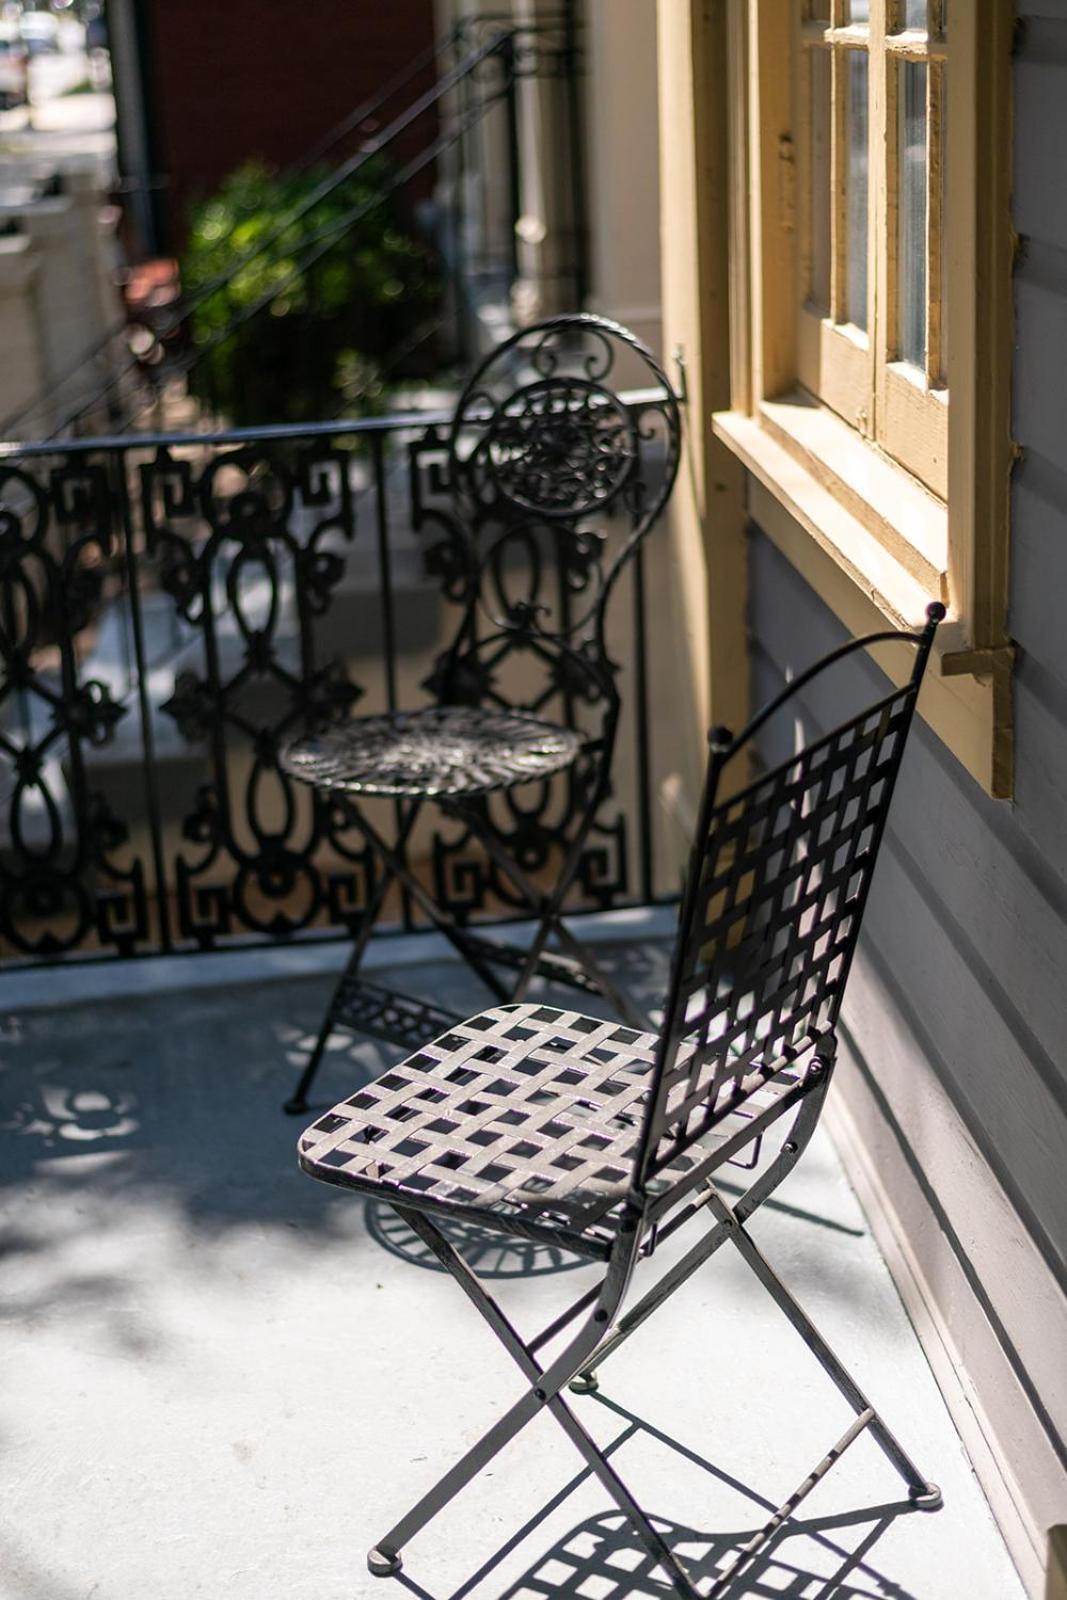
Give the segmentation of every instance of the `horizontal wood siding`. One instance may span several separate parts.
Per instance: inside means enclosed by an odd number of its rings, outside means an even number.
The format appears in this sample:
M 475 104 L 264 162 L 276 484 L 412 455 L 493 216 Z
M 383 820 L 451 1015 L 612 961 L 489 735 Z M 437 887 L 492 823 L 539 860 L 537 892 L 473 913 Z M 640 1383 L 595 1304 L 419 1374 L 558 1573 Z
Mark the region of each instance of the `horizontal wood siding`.
M 1067 146 L 1067 3 L 1033 0 L 1022 9 L 1015 69 L 1015 220 L 1021 239 L 1017 268 L 1013 430 L 1024 451 L 1014 479 L 1010 631 L 1020 650 L 1016 687 L 1016 801 L 999 803 L 986 797 L 924 724 L 915 728 L 875 884 L 846 1018 L 841 1097 L 896 1213 L 1002 1465 L 1036 1553 L 1067 1503 L 1067 193 L 1062 153 Z M 753 527 L 749 546 L 753 702 L 759 704 L 806 664 L 845 637 L 840 625 L 768 539 Z M 830 729 L 858 694 L 885 682 L 865 657 L 832 687 L 824 682 L 806 698 L 803 715 L 812 725 Z M 768 742 L 767 757 L 787 755 L 796 730 L 786 727 Z

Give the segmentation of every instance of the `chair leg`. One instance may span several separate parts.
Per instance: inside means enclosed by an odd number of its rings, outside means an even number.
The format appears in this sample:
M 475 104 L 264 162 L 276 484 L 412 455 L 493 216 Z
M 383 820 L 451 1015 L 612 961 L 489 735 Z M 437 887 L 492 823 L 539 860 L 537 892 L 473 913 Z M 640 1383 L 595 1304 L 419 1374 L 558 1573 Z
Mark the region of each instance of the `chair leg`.
M 397 1206 L 396 1210 L 431 1249 L 493 1329 L 533 1387 L 470 1450 L 368 1554 L 368 1569 L 376 1576 L 391 1576 L 400 1571 L 403 1546 L 432 1519 L 543 1407 L 551 1411 L 620 1510 L 629 1520 L 654 1561 L 669 1575 L 674 1591 L 685 1600 L 700 1600 L 695 1586 L 608 1460 L 565 1403 L 559 1392 L 585 1361 L 625 1291 L 633 1264 L 610 1268 L 595 1311 L 581 1331 L 549 1369 L 543 1371 L 520 1336 L 477 1277 L 427 1216 Z
M 462 931 L 443 916 L 404 865 L 403 851 L 422 806 L 420 799 L 409 806 L 394 846 L 390 847 L 363 816 L 359 821 L 365 838 L 380 860 L 383 869 L 367 906 L 349 958 L 334 990 L 314 1047 L 291 1096 L 284 1104 L 285 1113 L 302 1116 L 309 1110 L 308 1095 L 318 1071 L 329 1035 L 343 1013 L 340 1001 L 345 989 L 357 975 L 388 891 L 394 882 L 400 882 L 430 914 L 432 919 L 498 1000 L 508 1000 L 509 991 L 490 968 L 467 950 L 462 941 Z
M 728 1228 L 720 1221 L 667 1272 L 611 1329 L 597 1352 L 597 1368 L 643 1324 L 651 1314 L 702 1266 L 730 1236 Z M 754 1183 L 735 1201 L 733 1211 L 739 1222 L 744 1222 L 779 1186 L 793 1169 L 810 1142 L 818 1122 L 829 1083 L 829 1075 L 803 1101 L 778 1154 Z M 583 1395 L 596 1392 L 598 1387 L 597 1370 L 586 1366 L 569 1385 L 571 1393 Z M 709 1184 L 709 1192 L 702 1203 L 708 1206 L 713 1190 Z M 664 1231 L 664 1238 L 674 1229 L 669 1226 Z
M 464 929 L 448 911 L 437 902 L 404 862 L 402 852 L 413 823 L 413 818 L 422 804 L 421 800 L 414 803 L 413 810 L 401 836 L 392 847 L 364 816 L 360 816 L 360 827 L 366 840 L 374 850 L 393 880 L 400 882 L 431 923 L 452 945 L 498 1000 L 508 1000 L 509 990 L 500 981 L 486 961 L 468 945 Z
M 284 1102 L 283 1109 L 288 1115 L 303 1115 L 309 1110 L 308 1095 L 318 1070 L 327 1041 L 334 1025 L 336 1000 L 342 984 L 349 975 L 349 970 L 353 965 L 350 959 L 343 977 L 335 990 L 312 1051 L 290 1098 Z
M 305 1065 L 292 1095 L 284 1104 L 283 1109 L 288 1115 L 304 1115 L 309 1111 L 308 1095 L 318 1071 L 328 1039 L 342 1012 L 340 1001 L 346 987 L 358 973 L 384 898 L 393 877 L 387 873 L 383 878 L 372 900 L 368 905 L 363 922 L 343 971 L 335 986 L 322 1024 L 313 1049 Z
M 604 996 L 611 1003 L 627 1025 L 641 1031 L 656 1031 L 651 1021 L 612 981 L 587 945 L 579 941 L 566 925 L 560 916 L 554 916 L 551 921 L 561 946 L 571 954 L 581 965 L 589 978 L 595 982 Z
M 770 1266 L 735 1213 L 718 1192 L 714 1190 L 709 1199 L 709 1206 L 747 1263 L 794 1327 L 857 1415 L 870 1412 L 868 1425 L 872 1435 L 906 1484 L 911 1502 L 923 1510 L 937 1510 L 942 1504 L 941 1490 L 923 1476 L 821 1334 Z
M 632 1495 L 624 1482 L 560 1396 L 556 1396 L 548 1405 L 595 1475 L 629 1521 L 651 1557 L 669 1576 L 673 1590 L 685 1600 L 701 1600 L 698 1590 L 680 1563 Z
M 326 1014 L 311 1054 L 302 1072 L 292 1095 L 284 1104 L 283 1110 L 289 1115 L 303 1115 L 309 1110 L 308 1094 L 318 1071 L 326 1043 L 338 1015 L 338 1000 L 345 986 L 358 972 L 374 927 L 396 873 L 391 864 L 387 863 L 368 902 L 348 960 L 332 994 Z M 397 854 L 401 853 L 414 827 L 422 802 L 418 801 L 410 806 L 401 826 L 396 845 Z M 372 849 L 376 849 L 376 836 L 369 839 Z
M 551 933 L 555 932 L 561 944 L 581 966 L 587 976 L 628 1025 L 642 1032 L 650 1029 L 651 1023 L 610 980 L 590 950 L 572 934 L 563 921 L 561 908 L 579 864 L 589 824 L 582 829 L 573 843 L 561 868 L 553 892 L 546 896 L 504 849 L 491 830 L 484 828 L 478 816 L 456 807 L 457 813 L 481 842 L 489 855 L 526 899 L 531 911 L 538 919 L 538 925 L 518 977 L 508 997 L 512 1001 L 523 1001 L 534 977 Z

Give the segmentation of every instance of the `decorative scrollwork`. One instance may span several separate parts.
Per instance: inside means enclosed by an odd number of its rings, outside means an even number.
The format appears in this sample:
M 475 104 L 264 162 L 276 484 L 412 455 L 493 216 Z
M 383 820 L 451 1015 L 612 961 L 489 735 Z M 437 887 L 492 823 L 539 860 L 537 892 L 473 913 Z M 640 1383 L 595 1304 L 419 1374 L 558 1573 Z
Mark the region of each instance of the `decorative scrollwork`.
M 551 377 L 522 387 L 497 409 L 475 456 L 473 477 L 485 476 L 504 499 L 522 510 L 552 516 L 580 517 L 616 496 L 634 469 L 639 454 L 634 424 L 622 403 L 606 388 L 578 378 Z M 478 493 L 485 499 L 484 487 L 479 482 Z
M 575 733 L 513 713 L 447 705 L 412 713 L 393 713 L 336 726 L 291 744 L 282 759 L 283 768 L 305 782 L 321 788 L 339 788 L 354 794 L 391 795 L 400 797 L 477 795 L 543 778 L 571 765 L 582 743 Z
M 629 332 L 599 317 L 566 316 L 523 330 L 490 354 L 472 376 L 458 403 L 444 458 L 436 429 L 412 447 L 412 479 L 418 491 L 418 526 L 426 533 L 425 565 L 460 609 L 451 647 L 439 657 L 423 685 L 443 704 L 518 709 L 583 732 L 597 753 L 552 782 L 492 797 L 492 828 L 527 871 L 550 882 L 566 843 L 593 805 L 596 810 L 575 879 L 585 903 L 605 907 L 625 896 L 629 879 L 629 831 L 625 805 L 596 788 L 609 762 L 620 707 L 619 674 L 607 642 L 606 609 L 616 583 L 660 514 L 674 483 L 681 448 L 678 402 L 661 366 Z M 484 855 L 472 835 L 458 825 L 438 831 L 433 844 L 435 889 L 454 911 L 471 915 L 496 905 L 519 905 L 513 887 Z M 638 393 L 629 399 L 614 386 L 620 372 Z
M 182 837 L 195 851 L 179 849 L 174 860 L 179 935 L 206 947 L 241 930 L 283 938 L 324 919 L 355 925 L 370 873 L 364 851 L 349 845 L 355 819 L 292 785 L 278 754 L 293 732 L 329 725 L 351 709 L 363 692 L 335 657 L 316 663 L 316 620 L 326 616 L 346 570 L 341 547 L 356 535 L 348 453 L 300 445 L 295 454 L 251 445 L 215 453 L 198 474 L 189 462 L 163 451 L 141 472 L 148 548 L 158 561 L 160 581 L 194 631 L 196 665 L 176 671 L 173 691 L 162 707 L 187 742 L 207 747 L 212 773 L 183 822 Z
M 0 950 L 49 960 L 91 942 L 130 954 L 147 934 L 148 914 L 143 865 L 126 851 L 130 828 L 93 784 L 89 752 L 110 745 L 128 708 L 114 697 L 112 684 L 83 670 L 79 635 L 96 617 L 114 537 L 115 518 L 104 467 L 94 462 L 66 462 L 46 477 L 20 467 L 0 467 L 0 772 L 7 768 L 6 801 L 0 821 Z

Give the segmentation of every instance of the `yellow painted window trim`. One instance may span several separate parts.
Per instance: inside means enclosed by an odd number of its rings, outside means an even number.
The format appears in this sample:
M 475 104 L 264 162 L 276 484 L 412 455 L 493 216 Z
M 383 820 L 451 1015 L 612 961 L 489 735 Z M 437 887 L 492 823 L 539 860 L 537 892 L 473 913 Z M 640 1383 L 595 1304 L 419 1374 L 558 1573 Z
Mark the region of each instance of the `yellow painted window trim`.
M 861 519 L 854 517 L 815 474 L 782 447 L 758 421 L 735 411 L 715 413 L 714 433 L 743 463 L 749 474 L 748 510 L 751 518 L 853 635 L 877 631 L 887 625 L 912 629 L 921 619 L 930 595 L 886 550 Z M 1009 796 L 1012 762 L 1010 702 L 1011 650 L 972 650 L 962 634 L 959 619 L 950 616 L 940 629 L 933 661 L 923 689 L 919 709 L 925 721 L 977 782 L 992 796 Z M 909 673 L 907 646 L 879 648 L 874 654 L 893 681 L 903 685 Z
M 930 598 L 941 598 L 950 610 L 920 709 L 927 722 L 988 793 L 1010 796 L 1013 764 L 1011 704 L 1012 647 L 1006 633 L 1009 485 L 1013 454 L 1010 426 L 1012 232 L 1010 226 L 1010 15 L 996 0 L 972 0 L 975 16 L 952 50 L 954 81 L 973 84 L 973 94 L 949 96 L 953 194 L 974 195 L 974 208 L 954 203 L 946 258 L 953 289 L 947 500 L 940 498 L 802 389 L 798 380 L 802 312 L 796 295 L 798 234 L 794 194 L 795 68 L 781 40 L 796 36 L 796 0 L 729 0 L 732 212 L 730 268 L 733 376 L 731 410 L 715 414 L 714 432 L 749 470 L 749 513 L 846 625 L 856 631 L 916 624 Z
M 927 599 L 938 598 L 948 605 L 948 517 L 946 503 L 901 469 L 897 463 L 857 434 L 832 411 L 815 403 L 803 390 L 774 401 L 765 400 L 758 406 L 757 419 L 768 435 L 817 477 L 886 549 L 907 574 L 922 586 Z
M 796 161 L 800 204 L 789 203 L 795 214 L 795 294 L 797 302 L 797 376 L 809 391 L 943 498 L 947 494 L 948 392 L 943 382 L 940 301 L 942 214 L 941 168 L 944 145 L 944 88 L 948 48 L 936 14 L 930 31 L 903 31 L 902 0 L 871 0 L 869 23 L 848 24 L 846 0 L 827 0 L 830 25 L 802 21 L 803 6 L 793 6 L 794 50 L 791 128 L 785 154 Z M 929 200 L 925 246 L 930 294 L 926 357 L 921 370 L 897 357 L 899 160 L 897 142 L 900 78 L 909 63 L 927 69 L 928 185 Z M 866 330 L 847 321 L 847 182 L 846 63 L 859 57 L 867 62 L 869 137 L 869 202 L 867 208 Z M 813 189 L 811 95 L 816 55 L 825 57 L 831 132 L 826 158 L 830 221 L 828 303 L 820 307 L 810 299 L 813 249 L 809 214 Z M 953 33 L 963 57 L 968 53 L 962 35 L 974 29 L 974 17 L 965 5 L 953 11 Z M 931 0 L 931 12 L 941 13 L 940 0 Z

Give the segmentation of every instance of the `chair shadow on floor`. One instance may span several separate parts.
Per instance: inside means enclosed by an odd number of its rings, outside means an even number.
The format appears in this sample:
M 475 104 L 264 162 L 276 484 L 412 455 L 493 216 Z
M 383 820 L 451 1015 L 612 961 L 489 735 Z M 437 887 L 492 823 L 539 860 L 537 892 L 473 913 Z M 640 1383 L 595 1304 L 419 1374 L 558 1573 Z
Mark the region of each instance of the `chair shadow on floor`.
M 588 1260 L 553 1245 L 523 1240 L 461 1220 L 439 1220 L 441 1230 L 478 1277 L 490 1280 L 520 1279 L 563 1273 L 590 1265 Z M 437 1258 L 387 1203 L 368 1199 L 364 1211 L 368 1234 L 379 1246 L 406 1263 L 439 1273 L 445 1272 Z M 771 1198 L 766 1207 L 814 1225 L 852 1236 L 862 1236 L 863 1230 Z M 743 1192 L 741 1185 L 720 1180 L 721 1190 L 730 1195 Z
M 408 1572 L 399 1574 L 392 1589 L 382 1583 L 383 1597 L 402 1590 L 420 1600 L 507 1600 L 669 1600 L 675 1592 L 624 1516 L 614 1509 L 584 1519 L 536 1558 L 520 1577 L 504 1579 L 499 1590 L 492 1586 L 493 1574 L 591 1475 L 587 1468 L 578 1473 L 457 1588 L 433 1594 Z M 721 1600 L 926 1600 L 923 1596 L 901 1586 L 871 1563 L 872 1550 L 898 1518 L 916 1513 L 908 1499 L 818 1516 L 789 1518 L 761 1553 L 721 1593 Z M 714 1535 L 689 1528 L 654 1514 L 650 1517 L 704 1595 L 740 1549 L 776 1510 L 774 1504 L 722 1469 L 603 1395 L 591 1397 L 626 1425 L 604 1453 L 609 1457 L 640 1434 L 667 1446 L 752 1502 L 754 1511 L 750 1524 Z M 852 1528 L 865 1531 L 851 1548 L 835 1536 Z M 787 1555 L 780 1550 L 786 1541 L 795 1541 Z
M 588 1260 L 554 1245 L 520 1239 L 462 1220 L 447 1219 L 438 1221 L 438 1226 L 465 1261 L 480 1278 L 499 1280 L 533 1277 L 564 1272 L 591 1265 Z M 383 1248 L 407 1263 L 437 1272 L 445 1272 L 437 1258 L 388 1204 L 375 1200 L 367 1200 L 364 1213 L 367 1229 L 372 1239 Z
M 588 1260 L 555 1246 L 519 1239 L 461 1220 L 440 1222 L 441 1230 L 479 1277 L 495 1280 L 515 1279 L 562 1273 L 590 1265 Z M 631 946 L 620 942 L 596 946 L 596 955 L 606 970 L 644 1005 L 661 1003 L 666 981 L 668 953 L 662 942 L 650 941 Z M 438 1272 L 445 1270 L 428 1249 L 386 1203 L 369 1199 L 364 1209 L 368 1233 L 378 1245 L 409 1264 Z M 583 996 L 577 1003 L 572 995 L 538 984 L 537 997 L 551 1003 L 587 1006 L 593 1013 L 612 1015 L 600 996 Z M 355 1065 L 356 1087 L 378 1074 L 362 1062 Z M 323 1100 L 314 1105 L 313 1111 L 327 1110 L 333 1101 Z M 360 1046 L 368 1041 L 356 1034 L 353 1042 Z M 394 1052 L 399 1060 L 402 1051 L 398 1046 Z M 391 1047 L 385 1045 L 378 1048 L 389 1053 Z

